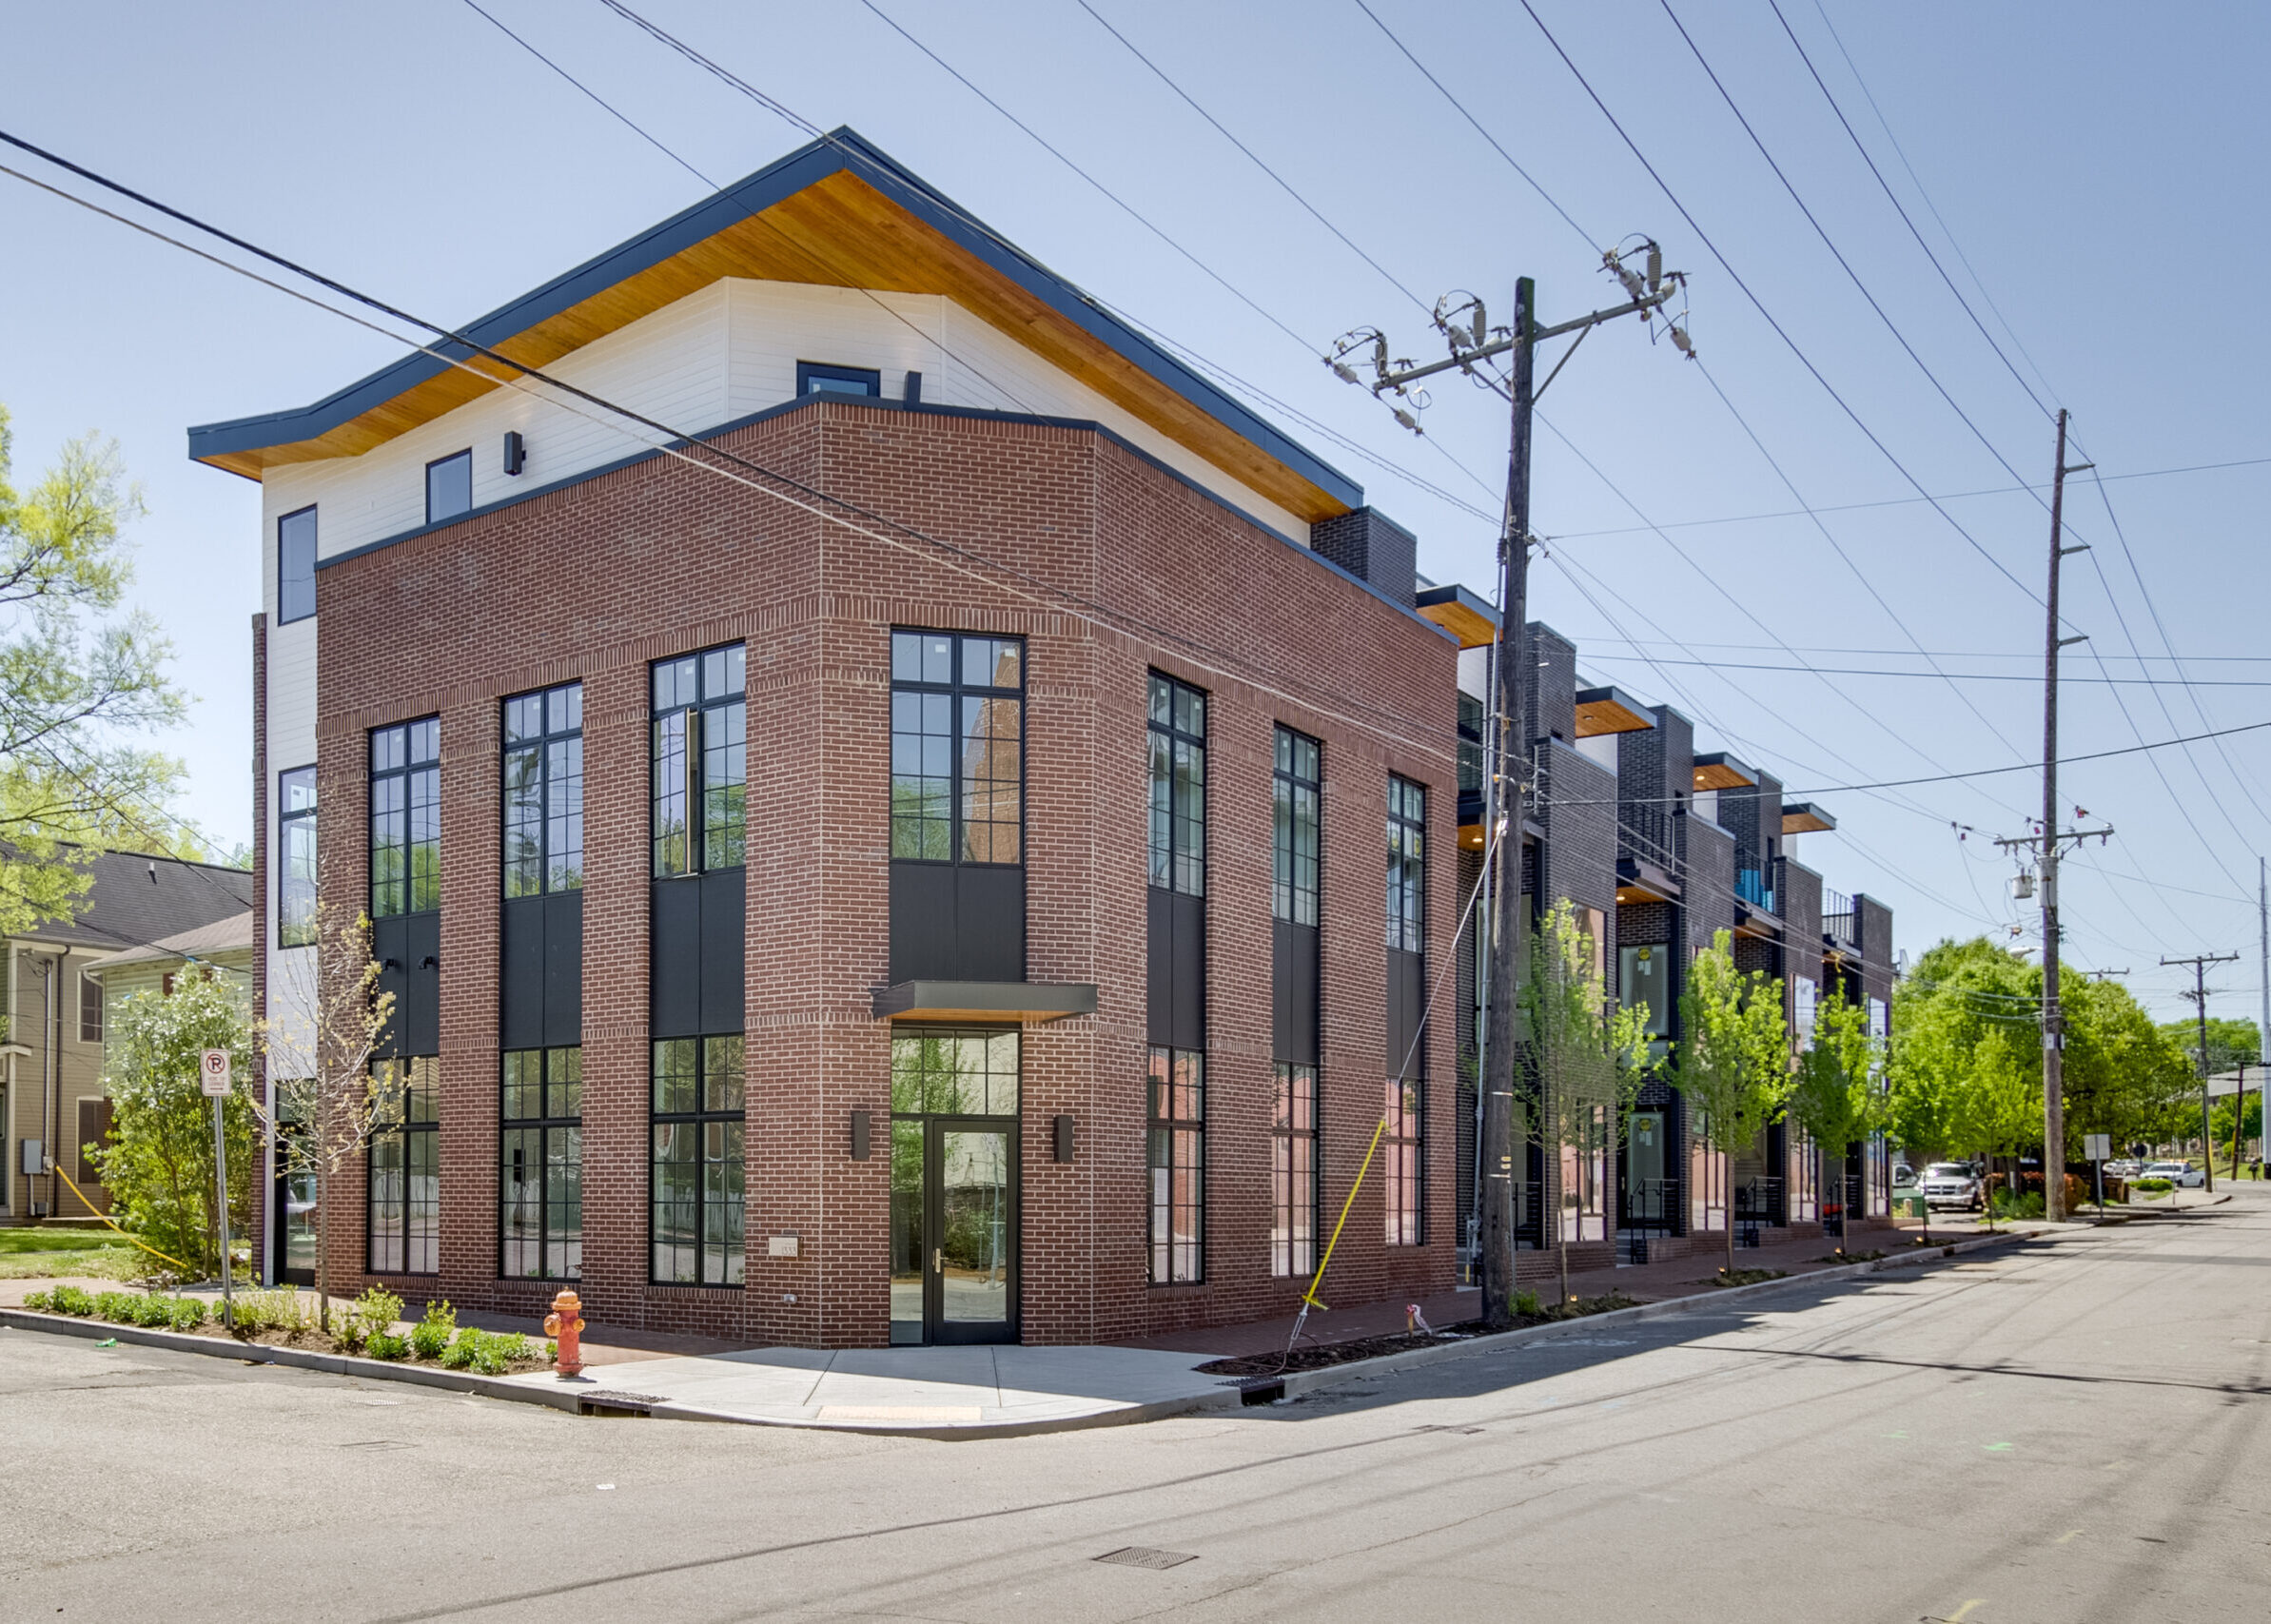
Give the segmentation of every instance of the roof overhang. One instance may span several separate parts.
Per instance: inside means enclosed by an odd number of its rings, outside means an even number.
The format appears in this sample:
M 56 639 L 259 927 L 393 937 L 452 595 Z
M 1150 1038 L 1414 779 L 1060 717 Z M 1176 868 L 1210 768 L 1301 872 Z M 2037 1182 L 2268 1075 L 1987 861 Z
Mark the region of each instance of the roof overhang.
M 1576 732 L 1579 738 L 1651 730 L 1657 724 L 1647 709 L 1613 686 L 1578 690 L 1576 695 Z
M 1032 260 L 849 129 L 840 128 L 463 327 L 461 337 L 519 365 L 540 367 L 721 279 L 741 278 L 948 297 L 1264 498 L 1312 523 L 1362 505 L 1361 488 L 1107 312 L 1088 295 Z M 277 465 L 360 455 L 495 389 L 514 369 L 458 342 L 440 343 L 438 354 L 415 353 L 304 408 L 190 428 L 191 458 L 257 480 Z
M 876 1020 L 950 1023 L 1007 1023 L 1042 1024 L 1095 1012 L 1098 988 L 1092 984 L 1037 984 L 1028 982 L 910 980 L 880 989 L 873 995 L 872 1013 Z
M 1834 831 L 1837 826 L 1833 816 L 1811 803 L 1786 803 L 1781 807 L 1781 832 L 1786 836 L 1799 833 Z
M 1697 792 L 1711 792 L 1757 786 L 1758 778 L 1754 772 L 1725 752 L 1695 755 L 1693 761 L 1693 789 Z
M 1429 588 L 1416 594 L 1415 606 L 1421 616 L 1433 621 L 1455 637 L 1462 650 L 1487 646 L 1496 641 L 1501 621 L 1496 610 L 1478 595 L 1462 585 L 1453 584 Z

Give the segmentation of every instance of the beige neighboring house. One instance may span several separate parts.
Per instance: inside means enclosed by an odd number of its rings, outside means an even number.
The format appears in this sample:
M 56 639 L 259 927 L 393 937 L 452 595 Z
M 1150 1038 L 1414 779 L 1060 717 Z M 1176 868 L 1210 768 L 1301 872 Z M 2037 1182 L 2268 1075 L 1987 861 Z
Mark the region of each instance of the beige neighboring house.
M 106 1134 L 109 1121 L 103 1087 L 106 1005 L 117 990 L 146 985 L 161 988 L 193 962 L 230 967 L 215 971 L 242 981 L 251 966 L 253 876 L 245 871 L 143 853 L 106 852 L 91 860 L 92 885 L 72 918 L 46 923 L 13 938 L 0 938 L 0 1014 L 7 1016 L 6 1041 L 0 1044 L 0 1141 L 5 1143 L 5 1164 L 0 1165 L 0 1225 L 88 1216 L 59 1172 L 77 1183 L 99 1210 L 109 1203 L 82 1147 Z

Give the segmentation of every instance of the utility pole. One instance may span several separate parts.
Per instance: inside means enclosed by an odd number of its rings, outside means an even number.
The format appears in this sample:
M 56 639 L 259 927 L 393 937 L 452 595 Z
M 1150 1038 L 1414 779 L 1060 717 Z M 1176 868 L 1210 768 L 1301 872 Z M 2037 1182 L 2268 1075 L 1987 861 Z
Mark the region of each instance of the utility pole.
M 1425 407 L 1427 392 L 1411 390 L 1420 379 L 1454 370 L 1505 397 L 1512 404 L 1507 490 L 1499 545 L 1499 621 L 1494 646 L 1493 777 L 1487 787 L 1485 863 L 1491 866 L 1489 924 L 1476 924 L 1478 951 L 1488 946 L 1487 1008 L 1478 1084 L 1481 1111 L 1477 1198 L 1481 1208 L 1479 1282 L 1484 1323 L 1494 1329 L 1510 1325 L 1516 1282 L 1513 1122 L 1520 974 L 1529 929 L 1521 905 L 1520 852 L 1526 811 L 1529 751 L 1517 734 L 1532 676 L 1524 652 L 1530 527 L 1530 466 L 1534 404 L 1593 327 L 1631 314 L 1654 321 L 1686 282 L 1682 272 L 1664 272 L 1659 245 L 1645 240 L 1645 277 L 1624 264 L 1617 249 L 1605 251 L 1602 262 L 1629 294 L 1627 303 L 1544 328 L 1537 324 L 1535 280 L 1517 278 L 1513 327 L 1491 328 L 1479 297 L 1453 305 L 1451 294 L 1439 301 L 1433 317 L 1451 352 L 1446 360 L 1424 364 L 1388 359 L 1387 339 L 1376 328 L 1358 329 L 1341 338 L 1324 361 L 1346 382 Z M 1539 342 L 1571 333 L 1576 336 L 1542 385 L 1534 385 L 1535 354 Z M 1346 358 L 1369 347 L 1374 379 L 1367 386 Z M 1693 359 L 1693 346 L 1683 327 L 1665 316 L 1673 344 Z M 1502 382 L 1482 363 L 1502 355 L 1510 357 L 1510 377 Z M 1416 433 L 1422 432 L 1412 412 L 1392 404 L 1397 421 Z
M 2063 489 L 2066 475 L 2090 465 L 2066 466 L 2067 413 L 2062 406 L 2057 418 L 2056 451 L 2047 574 L 2044 734 L 2044 799 L 2041 887 L 2043 947 L 2042 1030 L 2044 1071 L 2046 1218 L 2051 1222 L 2064 1221 L 2065 1147 L 2063 1107 L 2063 1013 L 2060 1002 L 2059 969 L 2058 868 L 2057 714 L 2059 649 L 2083 637 L 2060 637 L 2060 579 L 2062 557 L 2085 548 L 2063 546 Z
M 2271 1139 L 2271 1093 L 2266 1093 L 2266 1080 L 2271 1074 L 2261 1068 L 2271 1061 L 2271 875 L 2267 875 L 2265 859 L 2259 855 L 2259 922 L 2260 933 L 2261 1002 L 2259 1031 L 2259 1141 Z M 2243 1126 L 2243 1093 L 2236 1108 Z M 2259 1164 L 2266 1146 L 2259 1143 Z M 2238 1179 L 2238 1164 L 2235 1159 L 2234 1178 Z
M 2197 955 L 2187 958 L 2162 958 L 2162 966 L 2188 966 L 2195 970 L 2196 986 L 2193 991 L 2182 995 L 2196 1004 L 2198 1043 L 2197 1065 L 2201 1080 L 2204 1180 L 2204 1193 L 2213 1193 L 2213 1137 L 2209 1120 L 2210 1108 L 2208 1086 L 2207 1040 L 2205 1023 L 2205 1000 L 2209 994 L 2204 986 L 2204 971 L 2209 965 L 2237 961 L 2240 955 L 2236 952 L 2219 955 Z

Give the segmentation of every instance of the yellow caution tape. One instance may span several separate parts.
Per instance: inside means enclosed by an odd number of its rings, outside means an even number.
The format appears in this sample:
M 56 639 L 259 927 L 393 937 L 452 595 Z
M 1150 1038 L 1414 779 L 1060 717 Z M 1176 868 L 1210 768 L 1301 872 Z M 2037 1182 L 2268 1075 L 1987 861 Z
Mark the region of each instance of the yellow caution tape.
M 197 1273 L 189 1265 L 147 1244 L 124 1230 L 105 1214 L 96 1208 L 57 1163 L 53 1170 L 88 1208 L 90 1215 L 94 1216 L 133 1245 L 186 1271 Z

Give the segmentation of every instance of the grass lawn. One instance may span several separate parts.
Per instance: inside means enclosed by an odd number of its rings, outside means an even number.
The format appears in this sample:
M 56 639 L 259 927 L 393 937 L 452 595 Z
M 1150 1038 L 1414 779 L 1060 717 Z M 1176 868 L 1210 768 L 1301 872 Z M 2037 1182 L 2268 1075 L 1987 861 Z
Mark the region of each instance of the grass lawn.
M 0 1279 L 90 1277 L 124 1281 L 146 1273 L 145 1262 L 154 1262 L 107 1229 L 0 1228 Z

